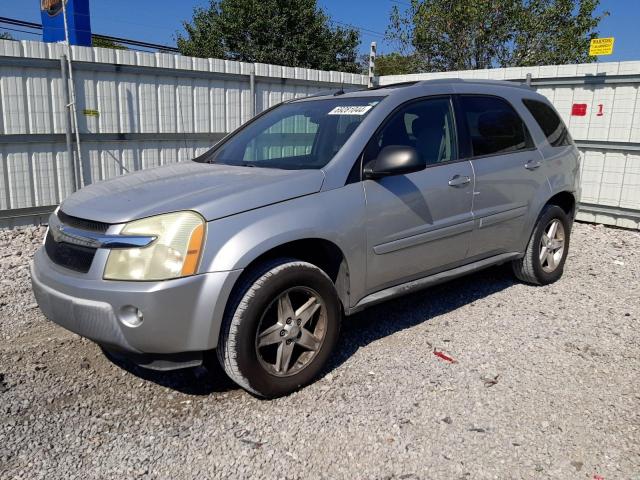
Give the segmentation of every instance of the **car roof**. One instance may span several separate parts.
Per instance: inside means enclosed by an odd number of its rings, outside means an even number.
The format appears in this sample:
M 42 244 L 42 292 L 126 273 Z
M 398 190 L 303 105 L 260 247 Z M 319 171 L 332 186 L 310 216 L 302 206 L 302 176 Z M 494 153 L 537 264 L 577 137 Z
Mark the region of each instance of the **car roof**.
M 447 78 L 430 80 L 412 81 L 360 89 L 345 90 L 341 89 L 320 92 L 310 96 L 294 100 L 295 101 L 303 101 L 313 99 L 346 98 L 363 97 L 373 97 L 401 95 L 404 96 L 410 92 L 418 96 L 422 95 L 424 90 L 428 90 L 430 87 L 463 85 L 477 87 L 478 94 L 485 90 L 492 90 L 497 87 L 506 88 L 520 89 L 530 93 L 536 92 L 532 88 L 525 84 L 511 81 L 497 80 L 471 79 Z

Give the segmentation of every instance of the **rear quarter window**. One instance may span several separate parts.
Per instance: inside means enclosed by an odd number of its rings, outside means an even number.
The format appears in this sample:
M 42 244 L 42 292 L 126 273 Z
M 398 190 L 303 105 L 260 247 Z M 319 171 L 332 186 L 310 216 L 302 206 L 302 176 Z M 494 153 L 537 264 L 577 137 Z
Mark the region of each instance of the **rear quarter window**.
M 572 144 L 572 140 L 566 126 L 556 112 L 548 105 L 543 102 L 529 99 L 523 99 L 523 103 L 532 115 L 542 130 L 550 144 L 554 147 L 566 146 Z

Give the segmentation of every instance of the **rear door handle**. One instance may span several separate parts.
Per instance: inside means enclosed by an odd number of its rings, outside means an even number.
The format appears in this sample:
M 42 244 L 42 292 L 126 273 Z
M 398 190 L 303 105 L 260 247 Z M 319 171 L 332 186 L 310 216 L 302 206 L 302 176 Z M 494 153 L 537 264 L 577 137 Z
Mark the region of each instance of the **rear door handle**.
M 525 168 L 529 170 L 534 170 L 538 168 L 542 165 L 542 162 L 539 160 L 531 160 L 524 165 Z
M 458 174 L 456 174 L 448 181 L 448 185 L 452 187 L 461 187 L 466 185 L 470 183 L 471 180 L 469 176 L 462 176 Z

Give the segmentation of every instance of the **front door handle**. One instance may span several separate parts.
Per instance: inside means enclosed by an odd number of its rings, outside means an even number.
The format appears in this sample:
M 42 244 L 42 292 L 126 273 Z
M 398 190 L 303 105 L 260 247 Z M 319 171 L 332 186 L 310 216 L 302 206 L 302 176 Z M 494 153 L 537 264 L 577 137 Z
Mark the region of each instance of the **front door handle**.
M 525 168 L 529 170 L 534 170 L 538 168 L 542 165 L 542 162 L 539 160 L 531 160 L 524 165 Z
M 457 174 L 456 174 L 448 181 L 448 185 L 452 187 L 461 187 L 466 185 L 470 183 L 471 180 L 469 176 L 464 176 Z

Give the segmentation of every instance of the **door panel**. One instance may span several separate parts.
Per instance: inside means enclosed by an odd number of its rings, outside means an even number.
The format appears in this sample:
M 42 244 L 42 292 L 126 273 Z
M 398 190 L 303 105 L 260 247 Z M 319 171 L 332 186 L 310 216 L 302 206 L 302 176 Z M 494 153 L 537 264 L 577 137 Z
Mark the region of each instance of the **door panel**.
M 536 150 L 526 125 L 512 105 L 503 98 L 483 95 L 459 95 L 457 99 L 458 121 L 467 144 L 475 177 L 472 209 L 475 222 L 475 226 L 468 255 L 470 259 L 519 250 L 527 213 L 538 191 L 546 186 L 547 182 L 540 153 Z
M 541 160 L 540 154 L 536 151 L 523 152 L 492 157 L 488 157 L 472 160 L 476 178 L 474 194 L 473 212 L 476 220 L 476 228 L 472 238 L 469 256 L 488 255 L 506 252 L 517 251 L 522 237 L 522 231 L 525 226 L 526 215 L 537 192 L 546 185 L 546 178 L 541 168 L 531 171 L 526 169 L 524 165 L 533 160 Z
M 364 181 L 367 205 L 367 234 L 368 262 L 367 267 L 368 291 L 372 292 L 442 270 L 464 260 L 469 245 L 473 224 L 471 209 L 473 182 L 460 187 L 448 186 L 448 181 L 456 175 L 474 177 L 469 161 L 430 167 L 423 171 L 405 175 L 389 177 L 376 181 L 370 180 Z
M 389 176 L 381 179 L 364 181 L 367 219 L 367 289 L 369 293 L 442 270 L 465 259 L 473 227 L 472 213 L 473 171 L 469 161 L 457 161 L 457 145 L 454 116 L 450 96 L 425 99 L 409 103 L 390 116 L 381 129 L 372 139 L 365 152 L 364 163 L 375 159 L 382 148 L 391 145 L 409 146 L 416 149 L 428 167 L 424 170 L 404 175 Z

